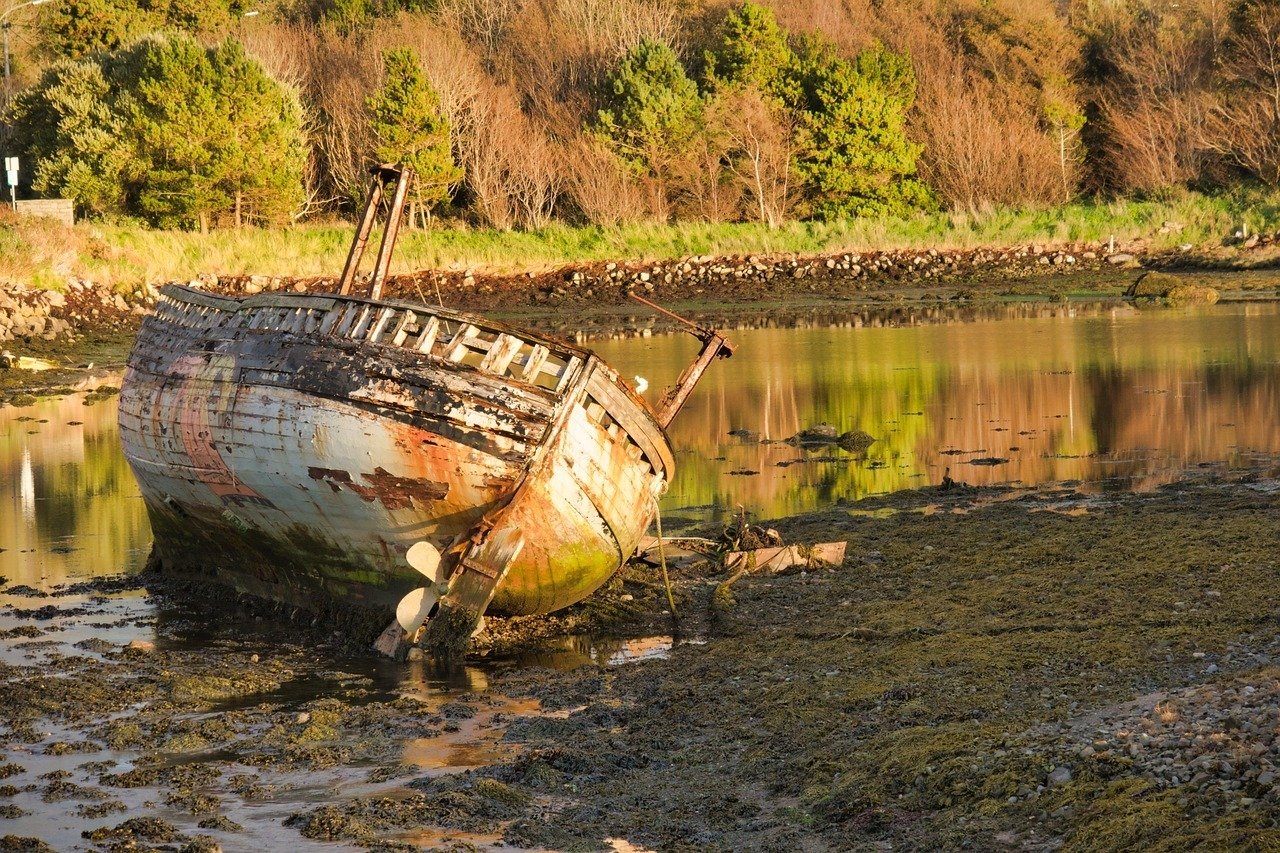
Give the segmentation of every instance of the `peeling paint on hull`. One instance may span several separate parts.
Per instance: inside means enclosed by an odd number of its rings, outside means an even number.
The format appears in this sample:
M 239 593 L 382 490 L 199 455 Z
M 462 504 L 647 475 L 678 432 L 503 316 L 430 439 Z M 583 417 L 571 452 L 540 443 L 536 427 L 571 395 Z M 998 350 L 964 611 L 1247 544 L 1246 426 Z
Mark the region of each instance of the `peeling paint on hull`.
M 443 553 L 469 535 L 488 512 L 504 506 L 503 524 L 518 530 L 526 543 L 497 587 L 489 609 L 510 614 L 546 613 L 580 600 L 602 584 L 634 550 L 651 520 L 674 463 L 667 440 L 650 407 L 589 351 L 458 313 L 407 304 L 322 295 L 263 295 L 233 300 L 171 286 L 154 315 L 144 322 L 131 356 L 119 403 L 121 440 L 151 517 L 161 567 L 311 610 L 352 610 L 385 620 L 401 597 L 424 581 L 404 560 L 409 546 L 426 539 Z

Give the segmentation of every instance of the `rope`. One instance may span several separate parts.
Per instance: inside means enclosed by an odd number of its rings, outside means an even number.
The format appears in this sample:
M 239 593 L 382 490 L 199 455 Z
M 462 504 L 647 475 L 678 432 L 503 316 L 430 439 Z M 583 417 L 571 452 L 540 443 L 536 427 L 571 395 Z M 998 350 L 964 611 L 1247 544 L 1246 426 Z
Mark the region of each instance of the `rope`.
M 664 545 L 660 508 L 655 496 L 655 517 L 658 541 L 658 547 L 662 576 L 669 604 L 671 614 L 674 620 L 677 614 L 672 588 L 669 578 Z

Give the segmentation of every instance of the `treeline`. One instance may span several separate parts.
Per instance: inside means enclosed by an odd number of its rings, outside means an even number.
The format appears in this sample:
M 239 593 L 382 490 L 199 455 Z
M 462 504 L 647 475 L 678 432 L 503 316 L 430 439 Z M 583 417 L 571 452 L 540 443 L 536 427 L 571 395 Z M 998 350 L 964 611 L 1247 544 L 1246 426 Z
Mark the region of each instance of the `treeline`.
M 363 192 L 370 159 L 410 161 L 422 177 L 412 218 L 448 215 L 482 227 L 534 229 L 554 221 L 603 224 L 650 220 L 764 221 L 909 214 L 918 210 L 1055 205 L 1082 195 L 1157 195 L 1184 187 L 1211 189 L 1247 182 L 1280 185 L 1280 0 L 1070 0 L 787 0 L 728 3 L 652 0 L 298 0 L 270 9 L 234 0 L 56 0 L 34 10 L 36 42 L 20 72 L 27 84 L 5 110 L 6 131 L 29 162 L 35 191 L 73 196 L 84 213 L 186 227 L 276 222 L 349 210 Z

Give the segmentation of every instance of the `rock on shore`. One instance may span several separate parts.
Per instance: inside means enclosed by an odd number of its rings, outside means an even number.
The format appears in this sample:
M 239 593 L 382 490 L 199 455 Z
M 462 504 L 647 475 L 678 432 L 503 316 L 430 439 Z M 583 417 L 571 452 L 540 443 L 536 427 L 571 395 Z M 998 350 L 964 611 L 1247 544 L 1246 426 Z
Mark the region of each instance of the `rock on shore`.
M 0 342 L 41 340 L 49 342 L 60 340 L 73 341 L 87 327 L 114 329 L 125 328 L 137 322 L 138 317 L 148 312 L 154 304 L 154 289 L 144 286 L 126 294 L 79 280 L 72 280 L 65 291 L 43 290 L 12 284 L 0 283 Z

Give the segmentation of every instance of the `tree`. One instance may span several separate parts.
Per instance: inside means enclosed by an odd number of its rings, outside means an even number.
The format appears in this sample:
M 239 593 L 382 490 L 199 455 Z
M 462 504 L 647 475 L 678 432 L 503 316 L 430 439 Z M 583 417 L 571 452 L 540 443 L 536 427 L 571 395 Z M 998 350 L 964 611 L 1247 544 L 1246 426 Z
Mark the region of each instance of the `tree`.
M 45 52 L 59 58 L 85 58 L 101 52 L 117 50 L 127 46 L 145 34 L 163 30 L 171 30 L 207 37 L 225 34 L 243 10 L 243 0 L 57 0 L 44 16 L 41 31 L 41 46 Z
M 1212 113 L 1206 138 L 1208 146 L 1236 166 L 1270 186 L 1280 186 L 1280 3 L 1254 2 L 1245 5 L 1237 13 L 1225 48 L 1226 58 L 1223 70 L 1223 97 Z
M 413 205 L 426 210 L 449 197 L 453 186 L 462 178 L 462 171 L 454 162 L 450 138 L 450 124 L 441 111 L 439 98 L 423 73 L 417 54 L 409 49 L 393 49 L 383 53 L 385 79 L 382 87 L 367 99 L 371 128 L 378 142 L 376 153 L 381 162 L 399 162 L 413 169 L 418 179 L 412 188 Z M 411 210 L 410 222 L 415 221 Z
M 123 118 L 114 110 L 114 95 L 101 66 L 94 63 L 65 60 L 47 69 L 38 84 L 18 94 L 4 119 L 14 129 L 13 144 L 34 163 L 33 189 L 74 199 L 83 213 L 98 214 L 125 213 L 127 175 L 134 170 L 131 148 L 124 136 Z
M 1081 132 L 1087 119 L 1069 93 L 1071 88 L 1065 79 L 1051 78 L 1047 83 L 1043 95 L 1043 120 L 1047 125 L 1056 148 L 1061 178 L 1062 192 L 1061 200 L 1065 202 L 1075 195 L 1077 184 L 1077 171 L 1084 156 L 1084 147 L 1081 140 Z
M 146 219 L 162 227 L 179 227 L 197 222 L 202 232 L 208 230 L 210 213 L 230 207 L 231 199 L 220 185 L 217 159 L 231 135 L 230 120 L 218 95 L 216 73 L 205 48 L 189 38 L 150 38 L 144 39 L 114 58 L 109 73 L 120 93 L 119 106 L 135 144 L 135 156 L 145 165 L 146 177 L 137 185 L 135 207 Z
M 145 33 L 164 26 L 159 17 L 144 10 L 133 0 L 61 0 L 52 5 L 44 17 L 42 32 L 42 45 L 47 52 L 55 56 L 76 59 L 84 58 L 100 52 L 120 49 Z
M 751 88 L 781 100 L 794 101 L 796 96 L 793 85 L 794 78 L 790 73 L 796 57 L 788 45 L 786 34 L 777 23 L 772 11 L 748 1 L 727 14 L 722 26 L 718 45 L 705 54 L 705 77 L 708 89 Z
M 709 122 L 722 128 L 729 141 L 727 167 L 736 179 L 753 215 L 771 228 L 777 228 L 791 211 L 793 200 L 793 121 L 790 112 L 779 107 L 772 99 L 753 87 L 742 87 L 717 95 L 708 106 Z
M 914 101 L 915 79 L 908 60 L 877 45 L 861 53 L 854 63 L 839 57 L 829 44 L 809 39 L 800 53 L 798 70 L 801 99 L 796 136 L 799 175 L 806 183 L 814 214 L 820 217 L 901 215 L 935 206 L 931 191 L 914 176 L 922 146 L 909 141 L 905 128 L 906 114 Z
M 213 65 L 216 97 L 228 119 L 229 132 L 218 152 L 215 167 L 219 188 L 231 198 L 234 224 L 239 228 L 247 219 L 260 223 L 277 223 L 289 220 L 301 201 L 303 170 L 307 155 L 300 108 L 296 96 L 268 76 L 258 63 L 249 58 L 239 42 L 227 39 L 210 56 Z
M 597 113 L 593 129 L 630 170 L 650 186 L 652 212 L 659 218 L 666 219 L 670 200 L 671 182 L 698 129 L 702 106 L 695 84 L 687 75 L 671 48 L 662 43 L 645 39 L 627 54 L 609 75 L 601 95 L 604 108 Z
M 206 49 L 187 36 L 151 36 L 122 50 L 97 55 L 94 59 L 57 65 L 17 100 L 7 117 L 25 154 L 36 161 L 37 189 L 71 196 L 86 213 L 139 215 L 161 227 L 207 227 L 217 220 L 283 222 L 302 200 L 301 178 L 306 155 L 296 97 L 275 82 L 233 42 Z

